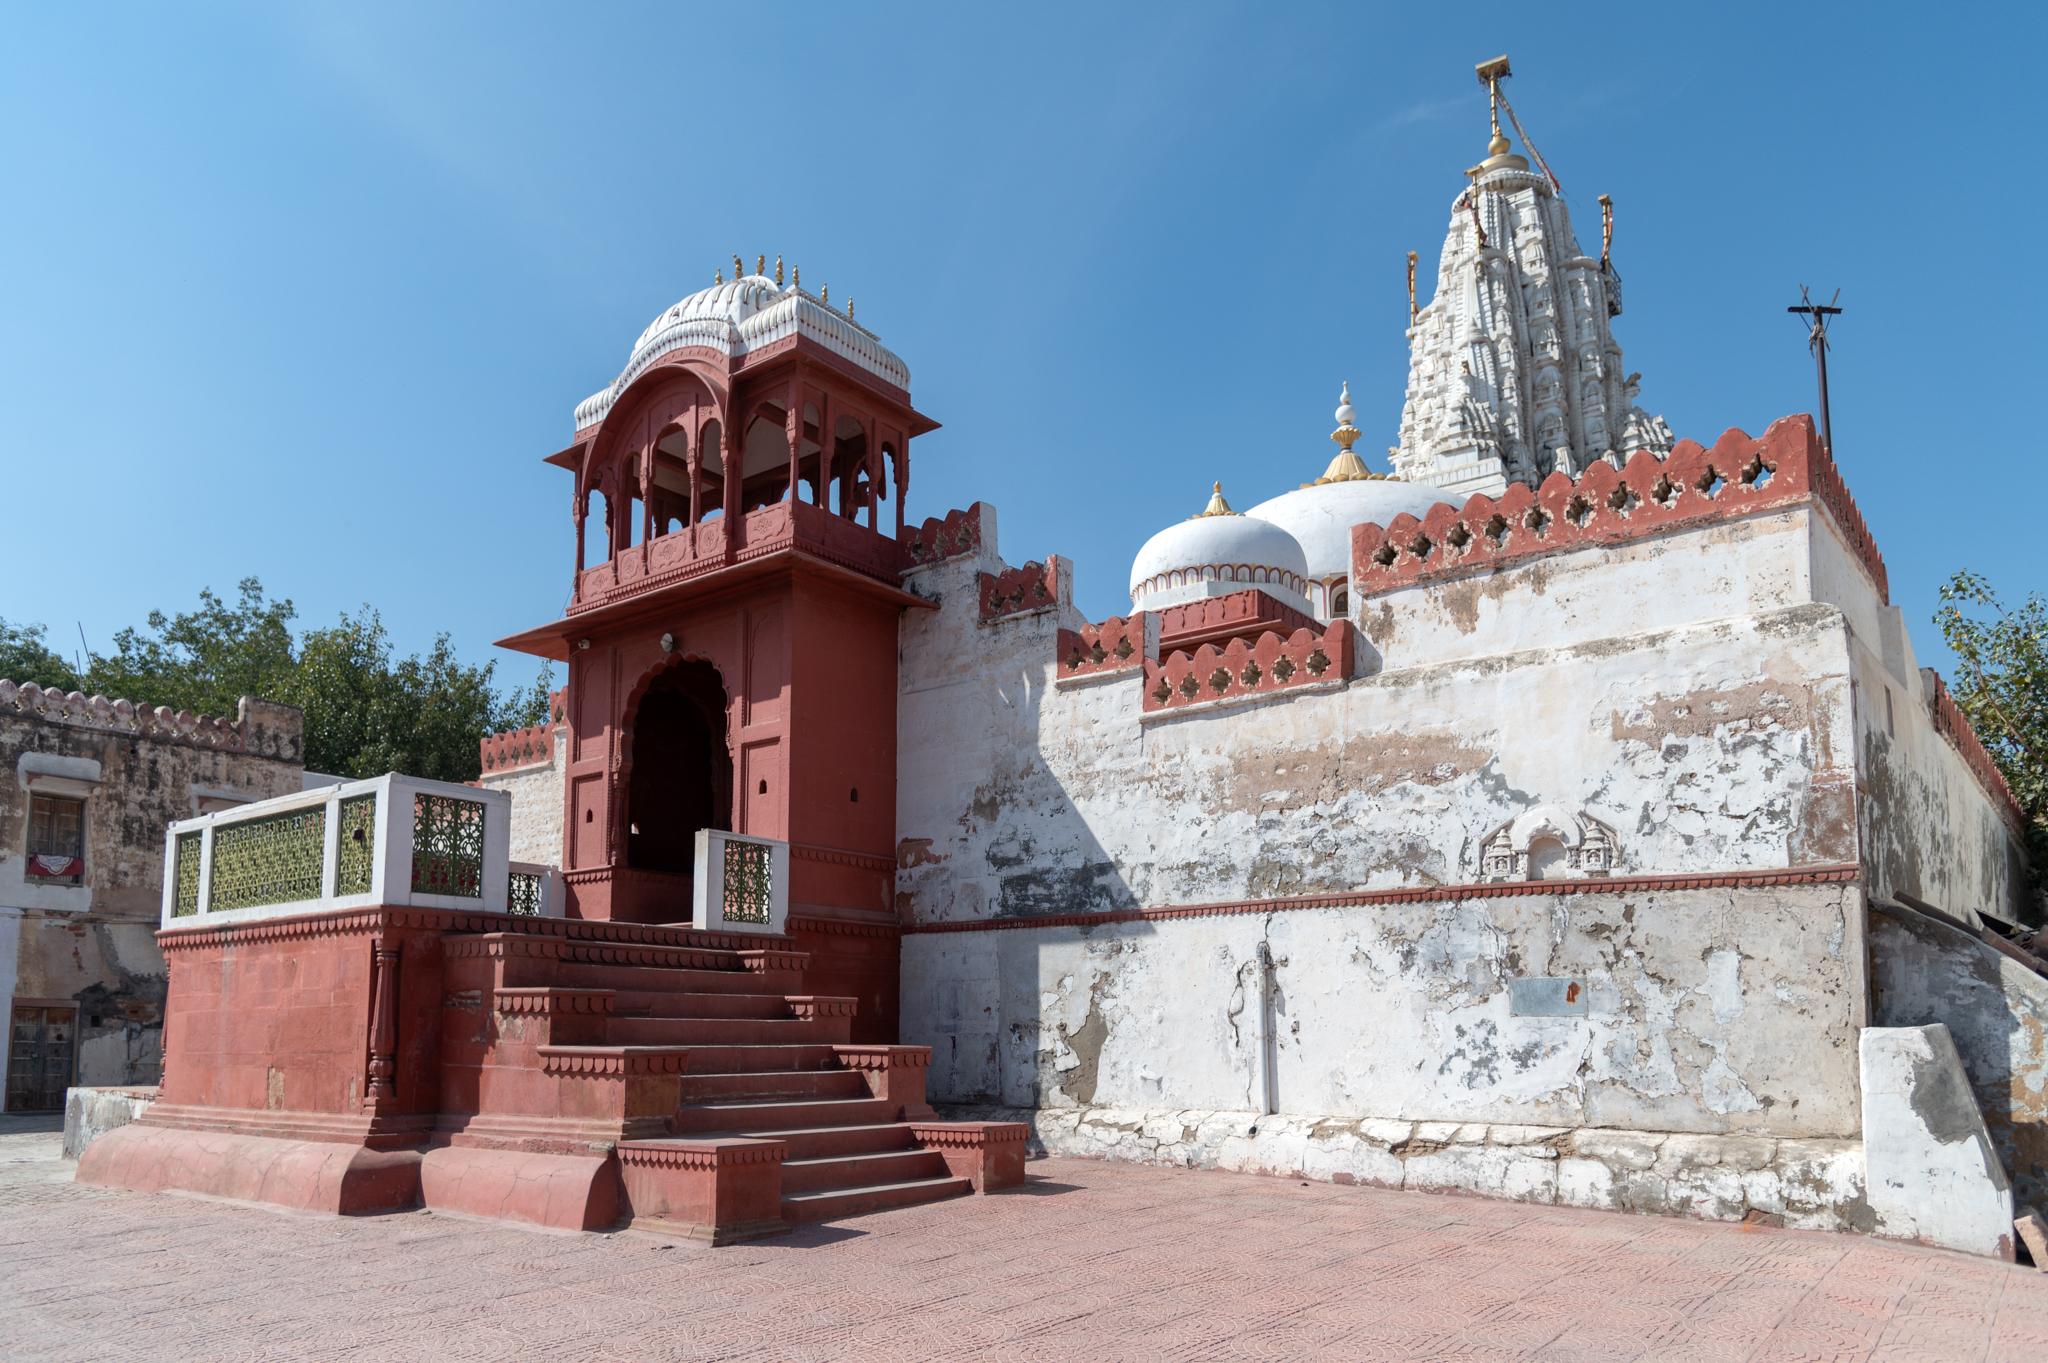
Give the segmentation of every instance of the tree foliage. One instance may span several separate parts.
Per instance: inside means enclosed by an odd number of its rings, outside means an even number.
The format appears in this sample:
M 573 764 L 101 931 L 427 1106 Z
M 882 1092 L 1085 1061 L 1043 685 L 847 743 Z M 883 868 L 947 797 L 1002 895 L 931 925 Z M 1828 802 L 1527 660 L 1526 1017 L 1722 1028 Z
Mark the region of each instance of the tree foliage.
M 290 599 L 268 600 L 258 579 L 243 579 L 233 605 L 205 589 L 196 610 L 175 614 L 151 611 L 146 629 L 126 628 L 115 635 L 113 653 L 90 655 L 83 677 L 46 646 L 43 626 L 12 627 L 0 620 L 0 677 L 130 699 L 140 704 L 232 717 L 242 695 L 299 706 L 304 711 L 306 768 L 357 779 L 397 771 L 430 779 L 465 781 L 479 776 L 479 741 L 487 733 L 539 723 L 546 717 L 551 670 L 545 663 L 533 686 L 503 696 L 493 687 L 495 663 L 468 666 L 457 660 L 448 634 L 439 634 L 427 654 L 394 659 L 379 613 L 368 605 L 328 627 L 292 633 L 296 611 Z
M 1943 586 L 1935 620 L 1960 667 L 1950 693 L 1999 767 L 2027 819 L 2037 891 L 2048 876 L 2048 604 L 2037 592 L 2016 608 L 2008 609 L 1983 577 L 1962 571 Z
M 38 624 L 14 626 L 0 617 L 0 677 L 22 683 L 32 682 L 45 688 L 54 687 L 69 692 L 81 689 L 82 681 L 74 666 L 48 647 L 45 626 Z

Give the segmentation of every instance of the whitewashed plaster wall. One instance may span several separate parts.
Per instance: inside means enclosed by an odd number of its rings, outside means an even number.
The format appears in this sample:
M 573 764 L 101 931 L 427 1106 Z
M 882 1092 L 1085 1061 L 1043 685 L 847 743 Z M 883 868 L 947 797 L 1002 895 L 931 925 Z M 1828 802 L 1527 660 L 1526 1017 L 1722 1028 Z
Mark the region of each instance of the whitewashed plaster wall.
M 1814 594 L 1809 529 L 1814 514 L 1803 507 L 1579 549 L 1443 582 L 1405 587 L 1372 595 L 1354 591 L 1351 617 L 1369 642 L 1375 666 L 1394 669 L 1564 645 L 1826 600 Z
M 1256 1110 L 1268 1100 L 1261 1064 L 1258 944 L 1265 942 L 1274 961 L 1272 1099 L 1280 1112 L 1388 1119 L 1803 1137 L 1850 1136 L 1858 1130 L 1856 1038 L 1864 1003 L 1862 910 L 1855 886 L 1835 884 L 1574 894 L 1563 889 L 1524 895 L 971 932 L 911 932 L 904 937 L 903 1040 L 934 1047 L 930 1087 L 936 1099 L 1027 1107 Z M 1528 976 L 1581 978 L 1588 989 L 1585 1017 L 1511 1016 L 1509 979 Z
M 1939 1022 L 1949 1029 L 1977 1102 L 2020 1205 L 2036 1205 L 2048 1200 L 2048 980 L 1970 934 L 1907 909 L 1871 906 L 1872 1026 L 1906 1029 Z
M 501 773 L 485 773 L 476 784 L 487 789 L 506 791 L 512 798 L 510 860 L 554 866 L 562 865 L 562 822 L 564 807 L 563 775 L 567 737 L 567 727 L 560 727 L 552 735 L 550 761 Z
M 967 560 L 916 575 L 943 607 L 905 621 L 899 732 L 918 736 L 899 757 L 900 903 L 909 922 L 1176 905 L 1316 892 L 1477 881 L 1480 841 L 1492 828 L 1541 803 L 1586 812 L 1620 831 L 1620 873 L 1673 873 L 1852 863 L 1856 857 L 1846 631 L 1835 608 L 1811 604 L 1629 634 L 1643 613 L 1617 601 L 1607 638 L 1387 670 L 1313 692 L 1144 716 L 1139 676 L 1054 682 L 1055 622 L 1051 613 L 979 625 Z
M 1978 910 L 2009 920 L 2030 921 L 2039 915 L 2030 897 L 2024 845 L 1955 747 L 1932 726 L 1930 682 L 1903 688 L 1857 640 L 1856 658 L 1859 797 L 1863 864 L 1871 894 L 1884 898 L 1906 893 L 1965 917 Z

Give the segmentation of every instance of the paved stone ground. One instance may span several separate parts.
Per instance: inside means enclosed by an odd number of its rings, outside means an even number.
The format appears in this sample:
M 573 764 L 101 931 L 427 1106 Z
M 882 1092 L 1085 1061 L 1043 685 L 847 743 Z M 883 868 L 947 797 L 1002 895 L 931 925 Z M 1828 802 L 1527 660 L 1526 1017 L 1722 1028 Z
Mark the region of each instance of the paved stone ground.
M 712 1250 L 643 1233 L 573 1236 L 421 1212 L 339 1220 L 185 1197 L 112 1194 L 70 1185 L 54 1122 L 0 1124 L 0 1358 L 55 1363 L 67 1360 L 840 1359 L 1419 1359 L 1524 1360 L 2037 1359 L 2048 1345 L 2048 1276 L 2029 1269 L 1851 1236 L 1771 1230 L 1055 1158 L 1032 1163 L 1028 1190 L 809 1227 L 767 1244 Z

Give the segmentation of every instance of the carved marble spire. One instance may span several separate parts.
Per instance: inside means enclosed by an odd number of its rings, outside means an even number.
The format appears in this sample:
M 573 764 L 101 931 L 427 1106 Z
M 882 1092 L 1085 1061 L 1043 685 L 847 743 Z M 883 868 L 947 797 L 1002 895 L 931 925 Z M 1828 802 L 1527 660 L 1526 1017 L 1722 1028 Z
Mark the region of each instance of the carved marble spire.
M 1584 255 L 1572 230 L 1568 209 L 1548 175 L 1532 169 L 1502 133 L 1495 113 L 1487 158 L 1467 172 L 1470 182 L 1453 206 L 1434 296 L 1414 317 L 1410 329 L 1411 369 L 1394 462 L 1396 476 L 1466 495 L 1477 491 L 1497 495 L 1512 481 L 1535 485 L 1556 469 L 1577 475 L 1596 459 L 1620 465 L 1639 448 L 1666 454 L 1675 442 L 1665 421 L 1636 407 L 1639 374 L 1626 374 L 1609 322 L 1621 312 L 1620 278 L 1608 262 Z

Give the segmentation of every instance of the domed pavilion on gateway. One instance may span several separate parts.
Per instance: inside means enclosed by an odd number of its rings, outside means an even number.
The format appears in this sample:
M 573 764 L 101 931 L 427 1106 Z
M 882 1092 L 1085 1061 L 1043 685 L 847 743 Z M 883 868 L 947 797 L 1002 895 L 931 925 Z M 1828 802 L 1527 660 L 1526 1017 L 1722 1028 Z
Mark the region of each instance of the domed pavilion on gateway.
M 1411 308 L 1407 396 L 1387 471 L 1366 466 L 1347 385 L 1336 413 L 1337 456 L 1298 450 L 1300 488 L 1238 512 L 1224 492 L 1250 471 L 1223 461 L 1171 497 L 1130 570 L 1130 613 L 1094 622 L 1075 611 L 1069 562 L 1004 556 L 990 505 L 906 518 L 914 439 L 936 425 L 912 405 L 910 370 L 842 304 L 761 258 L 653 319 L 614 381 L 576 407 L 564 448 L 576 546 L 566 611 L 502 642 L 567 665 L 557 716 L 542 729 L 486 739 L 481 789 L 400 785 L 330 795 L 330 888 L 216 920 L 205 868 L 221 813 L 174 828 L 162 940 L 174 967 L 160 1102 L 90 1148 L 79 1177 L 355 1210 L 416 1203 L 588 1229 L 630 1219 L 728 1241 L 796 1223 L 1016 1184 L 1035 1150 L 1894 1236 L 2010 1256 L 2013 1206 L 2048 1193 L 2048 969 L 2009 928 L 2031 913 L 2018 807 L 1936 676 L 1918 666 L 1876 545 L 1809 418 L 1682 441 L 1644 409 L 1612 329 L 1623 308 L 1605 195 L 1598 254 L 1579 244 L 1561 185 L 1504 100 L 1505 58 L 1480 67 L 1494 117 L 1473 130 L 1477 164 L 1442 168 L 1453 198 L 1434 287 Z M 245 1011 L 317 1007 L 321 1026 L 258 1034 Z

